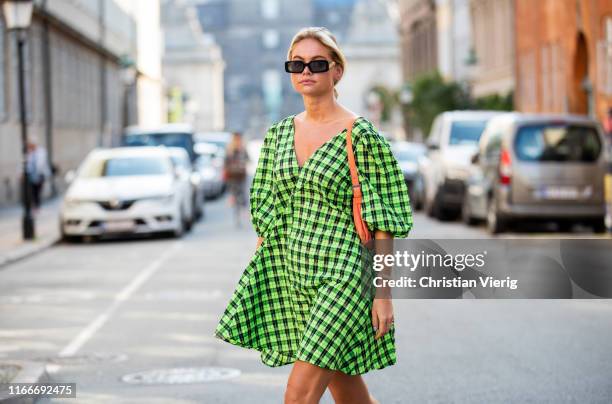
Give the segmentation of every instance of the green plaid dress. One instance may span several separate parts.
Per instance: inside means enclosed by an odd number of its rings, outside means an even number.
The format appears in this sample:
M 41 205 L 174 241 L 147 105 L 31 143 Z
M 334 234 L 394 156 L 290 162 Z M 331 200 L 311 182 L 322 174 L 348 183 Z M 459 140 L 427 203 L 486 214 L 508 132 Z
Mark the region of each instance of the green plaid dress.
M 364 298 L 359 290 L 361 273 L 360 242 L 352 217 L 352 189 L 346 150 L 346 129 L 331 138 L 312 154 L 302 167 L 298 166 L 294 145 L 293 115 L 273 124 L 266 134 L 250 190 L 251 217 L 256 233 L 264 239 L 247 266 L 215 330 L 216 337 L 235 345 L 260 351 L 263 364 L 276 367 L 300 360 L 355 376 L 396 363 L 394 328 L 376 341 L 371 320 L 372 299 Z M 358 117 L 354 124 L 352 134 L 354 153 L 363 194 L 362 215 L 369 228 L 388 231 L 396 238 L 406 238 L 413 224 L 407 188 L 403 175 L 387 141 L 366 118 Z

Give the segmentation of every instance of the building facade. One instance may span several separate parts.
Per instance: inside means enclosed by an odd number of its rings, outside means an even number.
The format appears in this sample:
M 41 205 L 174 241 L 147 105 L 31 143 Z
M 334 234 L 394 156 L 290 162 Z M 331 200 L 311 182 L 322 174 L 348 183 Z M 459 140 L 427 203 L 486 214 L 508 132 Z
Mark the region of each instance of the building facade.
M 402 125 L 398 110 L 394 110 L 386 122 L 382 121 L 382 106 L 381 101 L 373 90 L 379 86 L 393 92 L 400 88 L 403 82 L 401 68 L 400 57 L 399 36 L 385 6 L 377 0 L 358 0 L 355 5 L 350 21 L 350 26 L 345 39 L 340 43 L 347 60 L 347 66 L 342 79 L 337 86 L 339 102 L 359 115 L 368 117 L 380 130 L 388 134 L 389 138 L 403 138 L 405 134 L 396 132 Z
M 399 27 L 401 39 L 402 69 L 403 76 L 406 81 L 412 80 L 422 74 L 430 73 L 438 69 L 438 58 L 436 0 L 399 0 L 399 10 L 400 18 Z
M 441 75 L 448 80 L 463 81 L 472 80 L 472 67 L 469 61 L 473 46 L 470 9 L 468 0 L 436 0 L 437 57 L 438 63 L 438 69 Z
M 514 17 L 514 0 L 470 0 L 470 9 L 474 48 L 475 64 L 473 73 L 472 90 L 474 96 L 478 97 L 496 94 L 505 95 L 514 90 L 515 84 L 515 40 Z
M 212 35 L 204 33 L 198 19 L 196 3 L 183 0 L 165 0 L 162 4 L 162 24 L 164 35 L 163 74 L 167 90 L 174 102 L 168 102 L 169 121 L 191 123 L 198 132 L 223 130 L 225 126 L 223 85 L 225 65 L 220 47 L 216 43 Z
M 608 108 L 612 107 L 612 2 L 605 0 L 544 0 L 536 2 L 525 0 L 516 0 L 516 62 L 517 92 L 516 103 L 518 110 L 533 112 L 562 112 L 588 114 L 602 121 Z
M 57 168 L 55 181 L 48 183 L 43 192 L 44 198 L 64 188 L 63 174 L 77 166 L 92 148 L 117 145 L 124 123 L 138 123 L 140 117 L 156 113 L 160 110 L 153 101 L 146 110 L 138 110 L 138 85 L 126 86 L 122 80 L 121 57 L 133 60 L 141 71 L 140 75 L 151 81 L 149 93 L 161 92 L 161 80 L 154 67 L 161 63 L 153 57 L 147 61 L 138 58 L 139 30 L 138 6 L 159 4 L 157 0 L 98 0 L 46 1 L 35 1 L 34 13 L 25 50 L 25 70 L 26 108 L 29 134 L 39 139 L 39 144 L 47 149 L 51 163 Z M 19 118 L 16 46 L 14 34 L 5 30 L 2 21 L 0 30 L 0 204 L 11 204 L 20 201 L 21 145 Z M 149 37 L 150 31 L 142 35 Z

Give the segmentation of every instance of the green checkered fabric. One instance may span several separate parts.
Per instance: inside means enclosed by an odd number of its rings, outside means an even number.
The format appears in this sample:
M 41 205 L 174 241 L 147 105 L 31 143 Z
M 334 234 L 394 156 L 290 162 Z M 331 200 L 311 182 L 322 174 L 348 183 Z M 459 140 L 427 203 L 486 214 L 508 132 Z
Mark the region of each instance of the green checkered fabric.
M 251 214 L 255 230 L 264 240 L 252 257 L 240 279 L 232 297 L 215 330 L 216 337 L 233 344 L 261 351 L 261 361 L 268 366 L 281 366 L 299 360 L 352 375 L 360 374 L 394 364 L 396 360 L 394 327 L 380 340 L 375 340 L 371 319 L 372 300 L 364 297 L 361 291 L 361 244 L 352 219 L 352 189 L 346 151 L 346 129 L 335 135 L 312 154 L 302 167 L 298 166 L 294 145 L 293 115 L 273 124 L 266 134 L 250 190 Z M 407 187 L 403 175 L 387 141 L 366 118 L 360 117 L 354 123 L 352 134 L 354 153 L 363 193 L 362 214 L 369 228 L 388 231 L 396 238 L 406 238 L 413 224 Z

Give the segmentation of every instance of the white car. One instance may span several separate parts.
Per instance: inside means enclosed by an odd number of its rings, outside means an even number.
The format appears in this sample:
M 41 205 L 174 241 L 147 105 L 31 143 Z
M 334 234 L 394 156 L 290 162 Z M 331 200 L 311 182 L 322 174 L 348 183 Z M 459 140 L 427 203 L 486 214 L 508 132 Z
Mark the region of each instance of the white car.
M 470 172 L 470 159 L 478 148 L 480 137 L 488 121 L 502 112 L 498 111 L 483 111 L 472 110 L 468 111 L 447 111 L 438 115 L 433 122 L 430 134 L 427 140 L 427 155 L 419 160 L 419 181 L 422 180 L 423 190 L 423 203 L 426 213 L 430 216 L 440 219 L 446 219 L 457 215 L 461 212 L 465 188 L 465 184 Z
M 64 240 L 75 240 L 85 236 L 101 236 L 115 234 L 170 233 L 176 237 L 180 237 L 186 229 L 191 200 L 174 167 L 168 149 L 160 147 L 124 147 L 104 149 L 95 149 L 89 153 L 76 172 L 70 170 L 66 175 L 66 181 L 70 183 L 60 207 L 60 232 Z
M 187 225 L 187 230 L 190 230 L 193 224 L 202 214 L 203 192 L 203 185 L 201 182 L 200 174 L 194 170 L 188 154 L 185 149 L 178 147 L 167 147 L 176 170 L 178 170 L 178 178 L 185 189 L 184 192 L 188 194 L 191 201 L 188 212 L 189 219 Z

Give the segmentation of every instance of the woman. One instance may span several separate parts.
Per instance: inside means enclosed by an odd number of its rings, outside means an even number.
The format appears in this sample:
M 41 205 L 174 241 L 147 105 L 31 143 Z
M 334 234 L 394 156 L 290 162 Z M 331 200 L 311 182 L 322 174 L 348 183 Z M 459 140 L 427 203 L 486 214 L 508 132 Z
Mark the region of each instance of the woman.
M 397 161 L 392 155 L 389 144 L 367 119 L 358 116 L 338 103 L 335 87 L 342 77 L 346 62 L 334 36 L 325 28 L 311 27 L 299 31 L 292 40 L 286 64 L 294 89 L 303 96 L 305 111 L 288 117 L 272 125 L 265 137 L 250 193 L 252 220 L 259 238 L 254 256 L 245 270 L 215 332 L 217 337 L 236 345 L 260 350 L 262 362 L 272 367 L 293 363 L 285 393 L 285 403 L 317 403 L 327 387 L 337 403 L 375 403 L 360 375 L 374 369 L 380 369 L 396 363 L 392 301 L 387 298 L 365 299 L 360 292 L 360 242 L 352 216 L 352 188 L 346 150 L 346 124 L 351 121 L 354 153 L 363 195 L 362 216 L 377 240 L 407 236 L 413 224 L 407 188 Z
M 246 189 L 247 164 L 250 159 L 242 141 L 242 135 L 238 132 L 234 132 L 230 141 L 227 145 L 224 162 L 224 168 L 226 175 L 226 179 L 230 193 L 231 203 L 234 207 L 235 215 L 235 222 L 237 226 L 241 226 L 241 218 L 242 210 L 247 208 Z

